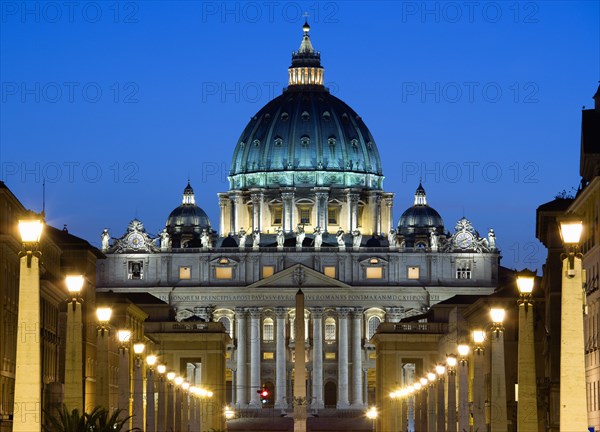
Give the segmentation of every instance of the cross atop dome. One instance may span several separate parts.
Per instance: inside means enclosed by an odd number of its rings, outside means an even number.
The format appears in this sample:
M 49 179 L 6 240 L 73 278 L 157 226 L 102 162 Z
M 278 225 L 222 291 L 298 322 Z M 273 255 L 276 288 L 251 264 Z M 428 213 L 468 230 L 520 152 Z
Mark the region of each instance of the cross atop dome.
M 314 50 L 309 36 L 310 26 L 306 20 L 302 28 L 304 33 L 300 47 L 298 51 L 292 53 L 292 64 L 289 70 L 289 86 L 304 85 L 314 85 L 323 86 L 324 78 L 324 71 L 320 62 L 320 53 Z

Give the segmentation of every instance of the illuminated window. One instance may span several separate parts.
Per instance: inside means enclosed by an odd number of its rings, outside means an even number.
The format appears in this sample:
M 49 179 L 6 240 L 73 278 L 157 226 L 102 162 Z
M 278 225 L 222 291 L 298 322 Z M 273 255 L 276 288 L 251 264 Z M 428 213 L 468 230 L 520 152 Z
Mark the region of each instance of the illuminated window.
M 334 278 L 336 277 L 336 267 L 334 266 L 325 266 L 323 271 L 325 275 L 329 277 Z
M 129 261 L 128 264 L 128 279 L 143 279 L 143 262 L 141 261 Z
M 336 358 L 336 353 L 334 352 L 326 352 L 325 355 L 325 359 L 328 360 L 335 360 Z
M 215 278 L 218 279 L 232 279 L 232 270 L 234 270 L 230 267 L 216 267 L 215 270 Z
M 381 267 L 367 267 L 366 270 L 366 278 L 369 279 L 382 279 L 383 277 L 383 268 Z
M 375 360 L 376 358 L 376 352 L 370 352 L 369 355 L 369 359 Z
M 300 224 L 303 224 L 310 225 L 310 217 L 311 209 L 309 208 L 300 208 L 299 211 L 300 220 Z
M 335 207 L 329 207 L 328 212 L 328 224 L 333 225 L 338 225 L 339 213 L 339 208 Z
M 358 213 L 357 226 L 360 227 L 362 226 L 363 215 L 364 211 L 364 205 L 360 204 L 359 203 L 358 209 Z
M 290 321 L 290 339 L 294 341 L 296 337 L 295 318 L 291 318 Z M 309 320 L 305 318 L 304 324 L 305 322 L 305 340 L 308 340 L 309 334 Z
M 274 273 L 274 267 L 272 266 L 263 266 L 262 269 L 262 278 L 265 278 L 273 275 Z
M 186 279 L 191 279 L 191 268 L 186 266 L 182 267 L 179 267 L 179 278 L 183 280 Z
M 231 352 L 229 351 L 228 350 L 225 354 L 225 358 L 227 359 L 231 359 Z
M 263 352 L 263 360 L 274 360 L 274 353 L 272 352 Z
M 274 339 L 274 323 L 272 318 L 265 318 L 263 322 L 263 341 L 268 342 L 273 341 Z
M 377 329 L 381 322 L 380 318 L 376 316 L 372 316 L 368 321 L 368 338 L 366 339 L 371 339 L 372 336 L 376 333 Z
M 272 216 L 272 225 L 281 226 L 282 224 L 282 208 L 280 207 L 275 207 L 277 208 L 273 208 L 271 212 Z
M 336 340 L 336 323 L 334 318 L 330 317 L 328 317 L 325 321 L 325 341 L 329 341 L 332 342 Z
M 471 266 L 469 262 L 463 261 L 464 262 L 459 262 L 457 263 L 456 274 L 456 278 L 459 279 L 471 279 L 472 277 Z
M 408 279 L 419 279 L 420 271 L 419 267 L 409 267 L 407 268 L 408 274 Z

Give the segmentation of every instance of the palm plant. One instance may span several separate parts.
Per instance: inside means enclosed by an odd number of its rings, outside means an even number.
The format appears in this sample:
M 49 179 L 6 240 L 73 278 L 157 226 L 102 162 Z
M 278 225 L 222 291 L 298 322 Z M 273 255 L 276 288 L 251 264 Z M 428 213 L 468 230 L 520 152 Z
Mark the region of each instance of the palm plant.
M 140 428 L 129 429 L 125 429 L 129 422 L 130 416 L 123 418 L 119 418 L 123 410 L 114 410 L 111 415 L 108 410 L 98 406 L 88 413 L 80 413 L 78 409 L 69 411 L 67 407 L 63 405 L 56 415 L 47 414 L 47 421 L 48 425 L 44 425 L 44 432 L 137 432 Z

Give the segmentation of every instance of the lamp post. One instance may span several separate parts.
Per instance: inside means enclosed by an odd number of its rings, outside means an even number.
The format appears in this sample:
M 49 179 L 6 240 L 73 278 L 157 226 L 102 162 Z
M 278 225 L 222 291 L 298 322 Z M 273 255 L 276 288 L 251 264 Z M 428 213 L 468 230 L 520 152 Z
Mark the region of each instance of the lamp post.
M 77 409 L 82 413 L 84 408 L 83 389 L 83 362 L 82 345 L 83 341 L 82 334 L 82 313 L 80 293 L 83 286 L 84 280 L 83 275 L 70 275 L 66 277 L 66 284 L 69 294 L 68 302 L 72 303 L 67 308 L 67 328 L 65 360 L 65 384 L 64 403 L 70 410 Z
M 428 372 L 427 377 L 429 383 L 427 391 L 428 401 L 428 409 L 427 430 L 430 432 L 436 432 L 436 390 L 435 388 L 436 374 L 432 372 Z
M 587 431 L 587 422 L 586 389 L 584 349 L 583 310 L 585 295 L 583 291 L 583 283 L 585 279 L 585 271 L 582 267 L 582 255 L 577 250 L 583 227 L 581 220 L 560 220 L 560 232 L 567 253 L 562 256 L 561 325 L 560 374 L 560 431 Z
M 407 426 L 404 430 L 414 432 L 415 430 L 415 401 L 416 399 L 415 394 L 416 390 L 414 384 L 412 384 L 407 387 L 407 394 L 408 398 L 407 403 Z
M 491 413 L 490 418 L 491 432 L 507 432 L 507 411 L 506 388 L 504 345 L 504 330 L 503 323 L 505 316 L 505 310 L 501 308 L 492 308 L 490 312 L 492 320 L 491 355 Z
M 446 418 L 445 409 L 445 381 L 444 376 L 446 372 L 446 367 L 438 363 L 435 368 L 437 376 L 437 432 L 446 432 L 445 422 Z
M 175 413 L 175 431 L 182 431 L 182 391 L 181 386 L 185 380 L 179 376 L 175 378 L 175 403 L 174 407 Z
M 131 396 L 130 385 L 130 366 L 129 349 L 131 337 L 131 331 L 127 329 L 122 329 L 117 331 L 117 336 L 119 343 L 119 358 L 118 381 L 118 403 L 117 405 L 119 410 L 123 410 L 128 416 L 130 413 L 130 400 Z
M 400 430 L 404 432 L 408 432 L 408 402 L 410 395 L 408 388 L 404 388 L 400 390 L 400 395 L 401 413 L 402 413 L 400 425 Z
M 469 346 L 465 344 L 460 344 L 457 348 L 460 358 L 458 365 L 458 432 L 468 431 L 470 426 L 469 397 L 468 374 L 468 363 L 467 356 L 470 350 Z
M 167 417 L 166 432 L 174 428 L 175 407 L 174 392 L 174 388 L 175 384 L 174 382 L 176 374 L 172 371 L 167 374 L 167 412 L 166 419 Z
M 402 416 L 401 407 L 400 408 L 400 413 L 395 407 L 395 406 L 398 402 L 398 400 L 399 394 L 397 390 L 393 390 L 395 391 L 390 392 L 389 396 L 391 400 L 392 413 L 393 417 L 393 421 L 394 429 L 398 431 L 398 415 Z
M 477 431 L 481 432 L 487 430 L 485 419 L 484 407 L 484 352 L 483 343 L 485 339 L 485 332 L 481 330 L 475 330 L 472 334 L 474 344 L 473 363 L 473 406 L 472 410 L 473 420 L 473 431 Z
M 457 359 L 454 354 L 451 354 L 446 357 L 448 386 L 447 409 L 447 432 L 457 432 L 456 413 L 456 371 Z
M 154 355 L 147 355 L 146 360 L 147 367 L 146 374 L 146 432 L 156 432 L 155 409 L 155 392 L 154 367 L 157 361 L 157 357 Z
M 533 308 L 532 293 L 536 272 L 525 269 L 517 274 L 517 283 L 520 294 L 518 305 L 519 312 L 518 347 L 518 381 L 517 430 L 521 432 L 536 432 L 538 428 L 537 403 L 536 373 L 535 350 L 533 320 Z
M 375 428 L 376 420 L 378 416 L 378 413 L 375 407 L 371 407 L 367 412 L 366 415 L 372 422 L 372 428 L 373 432 L 375 432 Z
M 199 423 L 199 419 L 198 406 L 199 406 L 198 399 L 198 393 L 197 395 L 198 388 L 194 386 L 189 388 L 189 422 L 190 426 L 189 428 L 190 432 L 200 432 L 199 426 L 198 421 Z
M 132 423 L 134 429 L 137 428 L 143 431 L 144 423 L 143 390 L 143 364 L 142 355 L 145 349 L 145 345 L 140 342 L 133 344 L 134 356 L 135 354 L 134 362 L 133 385 Z
M 163 363 L 157 366 L 158 378 L 158 385 L 157 418 L 157 432 L 166 432 L 166 416 L 167 418 L 166 409 L 166 383 L 165 379 L 166 367 Z
M 420 396 L 421 394 L 420 401 L 420 431 L 425 432 L 428 430 L 428 404 L 427 393 L 428 385 L 429 381 L 424 377 L 420 379 Z
M 20 220 L 18 225 L 24 250 L 19 254 L 20 260 L 18 314 L 18 320 L 16 350 L 16 364 L 13 415 L 13 432 L 32 432 L 41 431 L 42 375 L 41 367 L 40 296 L 39 263 L 41 253 L 38 249 L 40 239 L 43 228 L 43 222 L 41 218 L 32 213 L 25 219 Z
M 182 396 L 182 427 L 181 432 L 185 432 L 189 431 L 190 416 L 189 407 L 189 392 L 190 384 L 184 381 L 181 386 Z
M 99 307 L 96 311 L 98 322 L 99 322 L 97 334 L 97 355 L 96 392 L 96 405 L 104 408 L 110 410 L 109 377 L 109 324 L 112 313 L 111 307 Z

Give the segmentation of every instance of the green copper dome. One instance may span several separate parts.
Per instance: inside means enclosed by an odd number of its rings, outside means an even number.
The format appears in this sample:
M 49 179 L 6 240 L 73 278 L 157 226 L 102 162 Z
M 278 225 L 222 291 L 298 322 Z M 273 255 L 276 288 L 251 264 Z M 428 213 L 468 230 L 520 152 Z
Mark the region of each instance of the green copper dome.
M 355 187 L 369 189 L 382 189 L 383 177 L 380 158 L 375 142 L 369 130 L 358 114 L 344 102 L 331 94 L 323 85 L 323 69 L 320 64 L 320 54 L 313 50 L 308 34 L 309 27 L 305 24 L 303 40 L 299 50 L 292 55 L 292 65 L 289 70 L 289 85 L 280 96 L 272 100 L 253 116 L 239 138 L 233 155 L 229 178 L 231 190 L 242 190 L 250 188 L 309 187 L 321 186 L 337 188 Z

